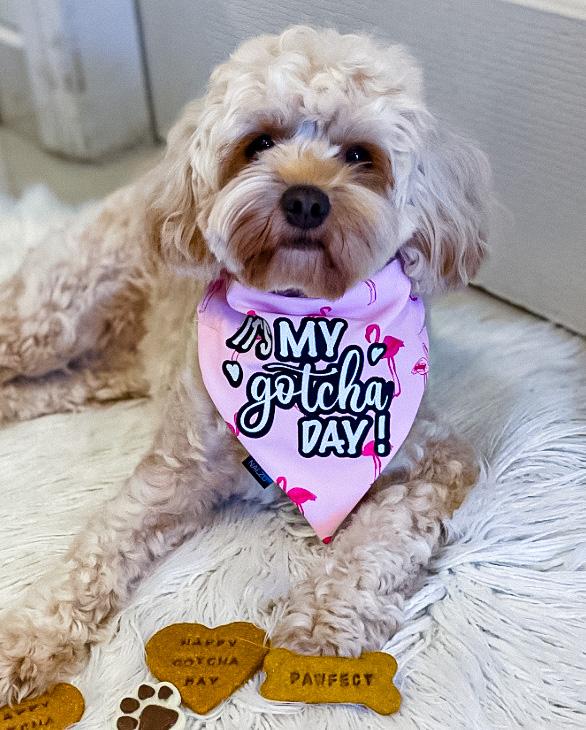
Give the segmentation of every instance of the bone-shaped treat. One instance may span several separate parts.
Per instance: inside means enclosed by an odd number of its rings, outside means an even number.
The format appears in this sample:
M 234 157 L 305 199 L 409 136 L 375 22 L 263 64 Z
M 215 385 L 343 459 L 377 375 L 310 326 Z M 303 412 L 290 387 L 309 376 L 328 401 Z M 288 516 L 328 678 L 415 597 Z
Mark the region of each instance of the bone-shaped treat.
M 386 715 L 399 710 L 401 699 L 399 692 L 392 681 L 397 669 L 397 663 L 391 655 L 381 652 L 367 653 L 358 658 L 311 656 L 299 655 L 282 648 L 271 649 L 265 658 L 263 669 L 266 673 L 266 678 L 259 691 L 263 697 L 273 700 L 312 703 L 349 703 L 366 705 L 379 714 Z

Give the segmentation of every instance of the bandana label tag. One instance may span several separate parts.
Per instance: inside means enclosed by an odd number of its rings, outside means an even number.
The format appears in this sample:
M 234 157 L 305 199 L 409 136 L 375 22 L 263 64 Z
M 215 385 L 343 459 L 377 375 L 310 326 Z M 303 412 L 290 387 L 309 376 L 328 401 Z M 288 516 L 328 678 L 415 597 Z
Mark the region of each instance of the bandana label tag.
M 245 468 L 260 485 L 264 489 L 272 485 L 274 481 L 262 468 L 252 456 L 248 456 L 242 463 Z

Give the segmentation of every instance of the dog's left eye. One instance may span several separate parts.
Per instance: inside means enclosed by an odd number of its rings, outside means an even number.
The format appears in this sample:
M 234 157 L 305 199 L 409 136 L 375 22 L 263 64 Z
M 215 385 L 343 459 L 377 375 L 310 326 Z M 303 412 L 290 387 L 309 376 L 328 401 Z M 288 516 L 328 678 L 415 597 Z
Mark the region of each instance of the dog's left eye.
M 356 145 L 347 149 L 345 155 L 345 161 L 350 164 L 367 163 L 372 163 L 372 158 L 368 150 L 361 146 Z
M 261 134 L 250 142 L 246 148 L 246 155 L 250 160 L 256 155 L 273 147 L 275 143 L 270 135 L 266 134 Z

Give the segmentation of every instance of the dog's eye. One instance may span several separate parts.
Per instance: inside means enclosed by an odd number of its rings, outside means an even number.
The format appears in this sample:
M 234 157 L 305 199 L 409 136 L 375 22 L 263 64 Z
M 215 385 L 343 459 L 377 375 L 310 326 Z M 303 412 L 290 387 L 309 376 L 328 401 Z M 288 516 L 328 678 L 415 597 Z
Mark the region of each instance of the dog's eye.
M 345 155 L 345 161 L 350 164 L 367 163 L 372 163 L 372 158 L 368 150 L 361 146 L 356 145 L 347 149 Z
M 266 134 L 261 134 L 250 142 L 246 148 L 246 155 L 250 160 L 256 155 L 273 147 L 275 143 L 270 135 Z

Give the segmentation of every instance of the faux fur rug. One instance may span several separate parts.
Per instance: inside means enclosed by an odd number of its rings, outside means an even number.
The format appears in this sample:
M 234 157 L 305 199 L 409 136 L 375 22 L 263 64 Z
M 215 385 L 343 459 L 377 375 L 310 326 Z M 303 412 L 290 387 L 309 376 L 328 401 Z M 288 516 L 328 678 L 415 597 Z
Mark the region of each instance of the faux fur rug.
M 433 388 L 438 409 L 477 444 L 486 459 L 486 473 L 449 526 L 450 542 L 435 559 L 418 593 L 407 603 L 404 628 L 384 648 L 397 657 L 403 704 L 399 715 L 383 718 L 361 708 L 268 703 L 257 694 L 258 676 L 205 719 L 190 715 L 187 727 L 214 730 L 398 728 L 402 729 L 585 728 L 586 719 L 586 353 L 583 341 L 549 324 L 501 304 L 478 292 L 471 291 L 437 302 L 433 314 Z M 265 510 L 229 505 L 213 522 L 155 569 L 113 627 L 111 640 L 94 651 L 88 669 L 74 680 L 86 696 L 87 712 L 77 727 L 90 730 L 112 727 L 118 700 L 148 675 L 143 658 L 143 643 L 153 633 L 171 622 L 194 621 L 215 625 L 238 619 L 261 621 L 260 606 L 303 575 L 321 548 L 300 519 L 288 508 Z M 7 427 L 0 434 L 0 605 L 5 606 L 54 562 L 91 511 L 116 490 L 148 446 L 151 427 L 151 404 L 134 401 Z M 65 214 L 45 190 L 30 191 L 20 202 L 0 201 L 0 273 L 7 274 L 52 220 Z

